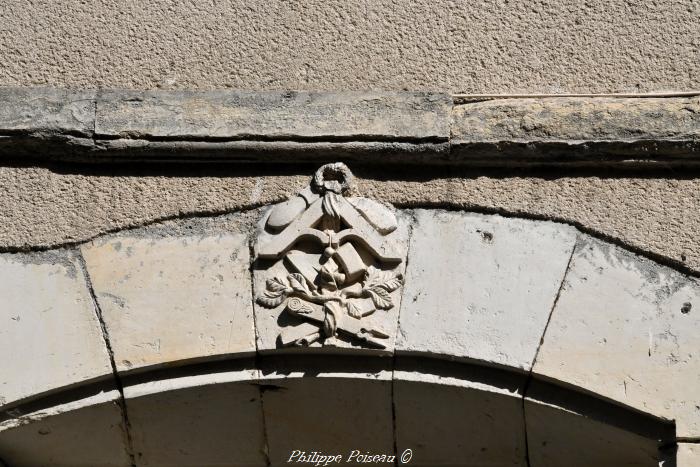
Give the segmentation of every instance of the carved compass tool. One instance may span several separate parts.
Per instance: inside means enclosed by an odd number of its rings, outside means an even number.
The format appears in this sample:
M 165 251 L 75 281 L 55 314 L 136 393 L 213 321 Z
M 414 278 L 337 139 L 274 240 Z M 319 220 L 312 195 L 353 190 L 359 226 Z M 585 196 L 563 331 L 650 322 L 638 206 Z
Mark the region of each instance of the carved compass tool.
M 391 210 L 376 201 L 359 197 L 347 197 L 353 177 L 348 168 L 342 163 L 326 164 L 316 172 L 311 184 L 296 196 L 272 208 L 264 221 L 264 230 L 257 238 L 256 257 L 262 260 L 276 260 L 284 266 L 266 279 L 265 290 L 256 297 L 258 305 L 269 308 L 282 307 L 287 316 L 298 323 L 309 323 L 313 326 L 285 326 L 278 338 L 278 346 L 313 346 L 334 345 L 337 339 L 376 349 L 384 349 L 390 336 L 386 331 L 371 324 L 370 316 L 391 309 L 394 305 L 392 294 L 402 286 L 403 278 L 398 268 L 403 256 L 393 234 L 397 228 L 397 219 Z

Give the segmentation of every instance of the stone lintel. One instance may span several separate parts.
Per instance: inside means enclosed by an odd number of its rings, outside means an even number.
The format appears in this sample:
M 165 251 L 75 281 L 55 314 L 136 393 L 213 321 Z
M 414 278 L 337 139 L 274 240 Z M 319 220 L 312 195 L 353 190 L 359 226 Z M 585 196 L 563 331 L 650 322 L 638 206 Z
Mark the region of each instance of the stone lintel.
M 697 165 L 700 152 L 700 97 L 575 97 L 497 98 L 455 102 L 449 94 L 425 92 L 266 92 L 221 90 L 213 91 L 72 91 L 43 88 L 0 88 L 0 157 L 14 161 L 147 162 L 186 162 L 199 161 L 277 163 L 289 161 L 320 163 L 339 160 L 376 164 L 462 165 L 483 167 L 520 166 L 566 166 Z
M 0 87 L 0 135 L 5 136 L 25 137 L 18 140 L 19 144 L 25 144 L 33 139 L 46 140 L 63 138 L 70 136 L 89 138 L 93 136 L 95 116 L 96 96 L 95 91 L 75 91 L 63 89 L 43 88 L 14 88 Z

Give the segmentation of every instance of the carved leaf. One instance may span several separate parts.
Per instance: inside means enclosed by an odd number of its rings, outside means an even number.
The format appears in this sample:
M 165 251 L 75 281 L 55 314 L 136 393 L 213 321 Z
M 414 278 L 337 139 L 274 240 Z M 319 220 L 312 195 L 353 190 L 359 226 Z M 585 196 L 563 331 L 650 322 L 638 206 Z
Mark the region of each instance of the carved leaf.
M 403 283 L 403 278 L 401 274 L 397 274 L 385 282 L 378 285 L 380 287 L 384 289 L 389 292 L 392 292 L 398 289 Z
M 369 289 L 373 289 L 380 287 L 388 292 L 392 292 L 398 289 L 403 283 L 403 278 L 401 274 L 394 274 L 390 271 L 381 271 L 371 265 L 367 270 L 365 285 L 365 288 Z
M 274 277 L 266 281 L 266 284 L 268 291 L 277 292 L 284 292 L 288 287 L 281 278 Z
M 320 274 L 327 287 L 333 290 L 337 289 L 337 283 L 335 277 L 332 272 L 328 270 L 326 266 L 323 266 L 320 271 Z
M 380 287 L 374 287 L 370 289 L 365 289 L 365 292 L 369 295 L 373 302 L 375 306 L 379 309 L 389 309 L 393 307 L 393 303 L 388 291 Z
M 362 318 L 362 313 L 360 309 L 358 309 L 356 305 L 355 306 L 352 302 L 348 302 L 347 305 L 348 314 L 352 317 L 358 319 Z
M 287 297 L 287 293 L 270 292 L 266 292 L 258 296 L 256 300 L 258 304 L 268 308 L 273 308 L 278 306 L 285 301 Z
M 291 287 L 295 292 L 310 295 L 311 293 L 306 283 L 306 281 L 303 275 L 299 273 L 288 274 L 287 278 Z
M 367 269 L 365 279 L 365 287 L 370 288 L 374 287 L 389 277 L 382 271 L 378 269 L 373 266 L 369 266 Z

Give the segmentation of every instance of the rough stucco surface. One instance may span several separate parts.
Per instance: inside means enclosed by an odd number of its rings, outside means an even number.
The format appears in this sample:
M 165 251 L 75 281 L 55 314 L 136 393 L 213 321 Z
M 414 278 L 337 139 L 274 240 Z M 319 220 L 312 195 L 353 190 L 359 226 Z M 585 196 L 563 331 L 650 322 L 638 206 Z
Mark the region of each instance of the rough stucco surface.
M 386 180 L 391 174 L 372 174 L 351 166 L 357 177 L 357 190 L 365 196 L 400 206 L 439 206 L 557 220 L 571 223 L 639 250 L 684 264 L 696 272 L 700 271 L 700 247 L 696 240 L 700 232 L 700 179 L 680 179 L 646 178 L 642 175 L 610 176 L 532 176 L 513 174 L 506 177 L 502 174 L 488 176 L 486 172 L 450 171 L 440 174 L 421 174 Z M 309 182 L 308 175 L 274 175 L 260 177 L 258 172 L 240 167 L 219 170 L 191 168 L 178 174 L 121 173 L 113 169 L 103 169 L 100 173 L 56 172 L 40 167 L 25 168 L 2 167 L 0 173 L 0 250 L 51 246 L 82 241 L 108 231 L 145 224 L 159 219 L 253 208 L 278 201 L 298 191 Z M 303 167 L 293 173 L 310 173 L 311 169 Z
M 248 2 L 241 0 L 175 2 L 171 0 L 99 1 L 4 0 L 0 14 L 0 85 L 203 89 L 229 87 L 247 89 L 446 89 L 456 92 L 586 92 L 684 90 L 700 88 L 700 22 L 700 4 L 694 0 L 658 1 L 626 0 L 577 2 L 562 0 L 517 1 L 455 0 L 437 4 L 432 1 L 363 0 L 355 2 L 331 0 Z

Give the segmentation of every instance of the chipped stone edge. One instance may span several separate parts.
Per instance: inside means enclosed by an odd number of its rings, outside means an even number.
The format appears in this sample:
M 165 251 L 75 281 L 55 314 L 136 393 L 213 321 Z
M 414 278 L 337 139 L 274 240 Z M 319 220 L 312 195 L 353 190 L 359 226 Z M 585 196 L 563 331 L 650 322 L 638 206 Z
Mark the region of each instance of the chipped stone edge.
M 320 163 L 340 160 L 375 165 L 409 164 L 486 167 L 540 166 L 597 167 L 700 166 L 700 97 L 654 98 L 547 97 L 528 99 L 495 98 L 456 103 L 448 93 L 394 92 L 331 92 L 319 93 L 232 91 L 72 91 L 59 89 L 0 87 L 0 159 L 5 161 L 107 163 L 169 162 L 284 163 Z M 229 112 L 218 123 L 201 118 L 217 107 Z M 272 118 L 272 125 L 260 115 Z
M 18 427 L 53 416 L 93 406 L 97 406 L 109 403 L 118 403 L 120 396 L 116 390 L 105 390 L 92 395 L 67 402 L 62 403 L 43 409 L 20 415 L 15 418 L 6 418 L 0 422 L 0 432 L 10 429 Z

